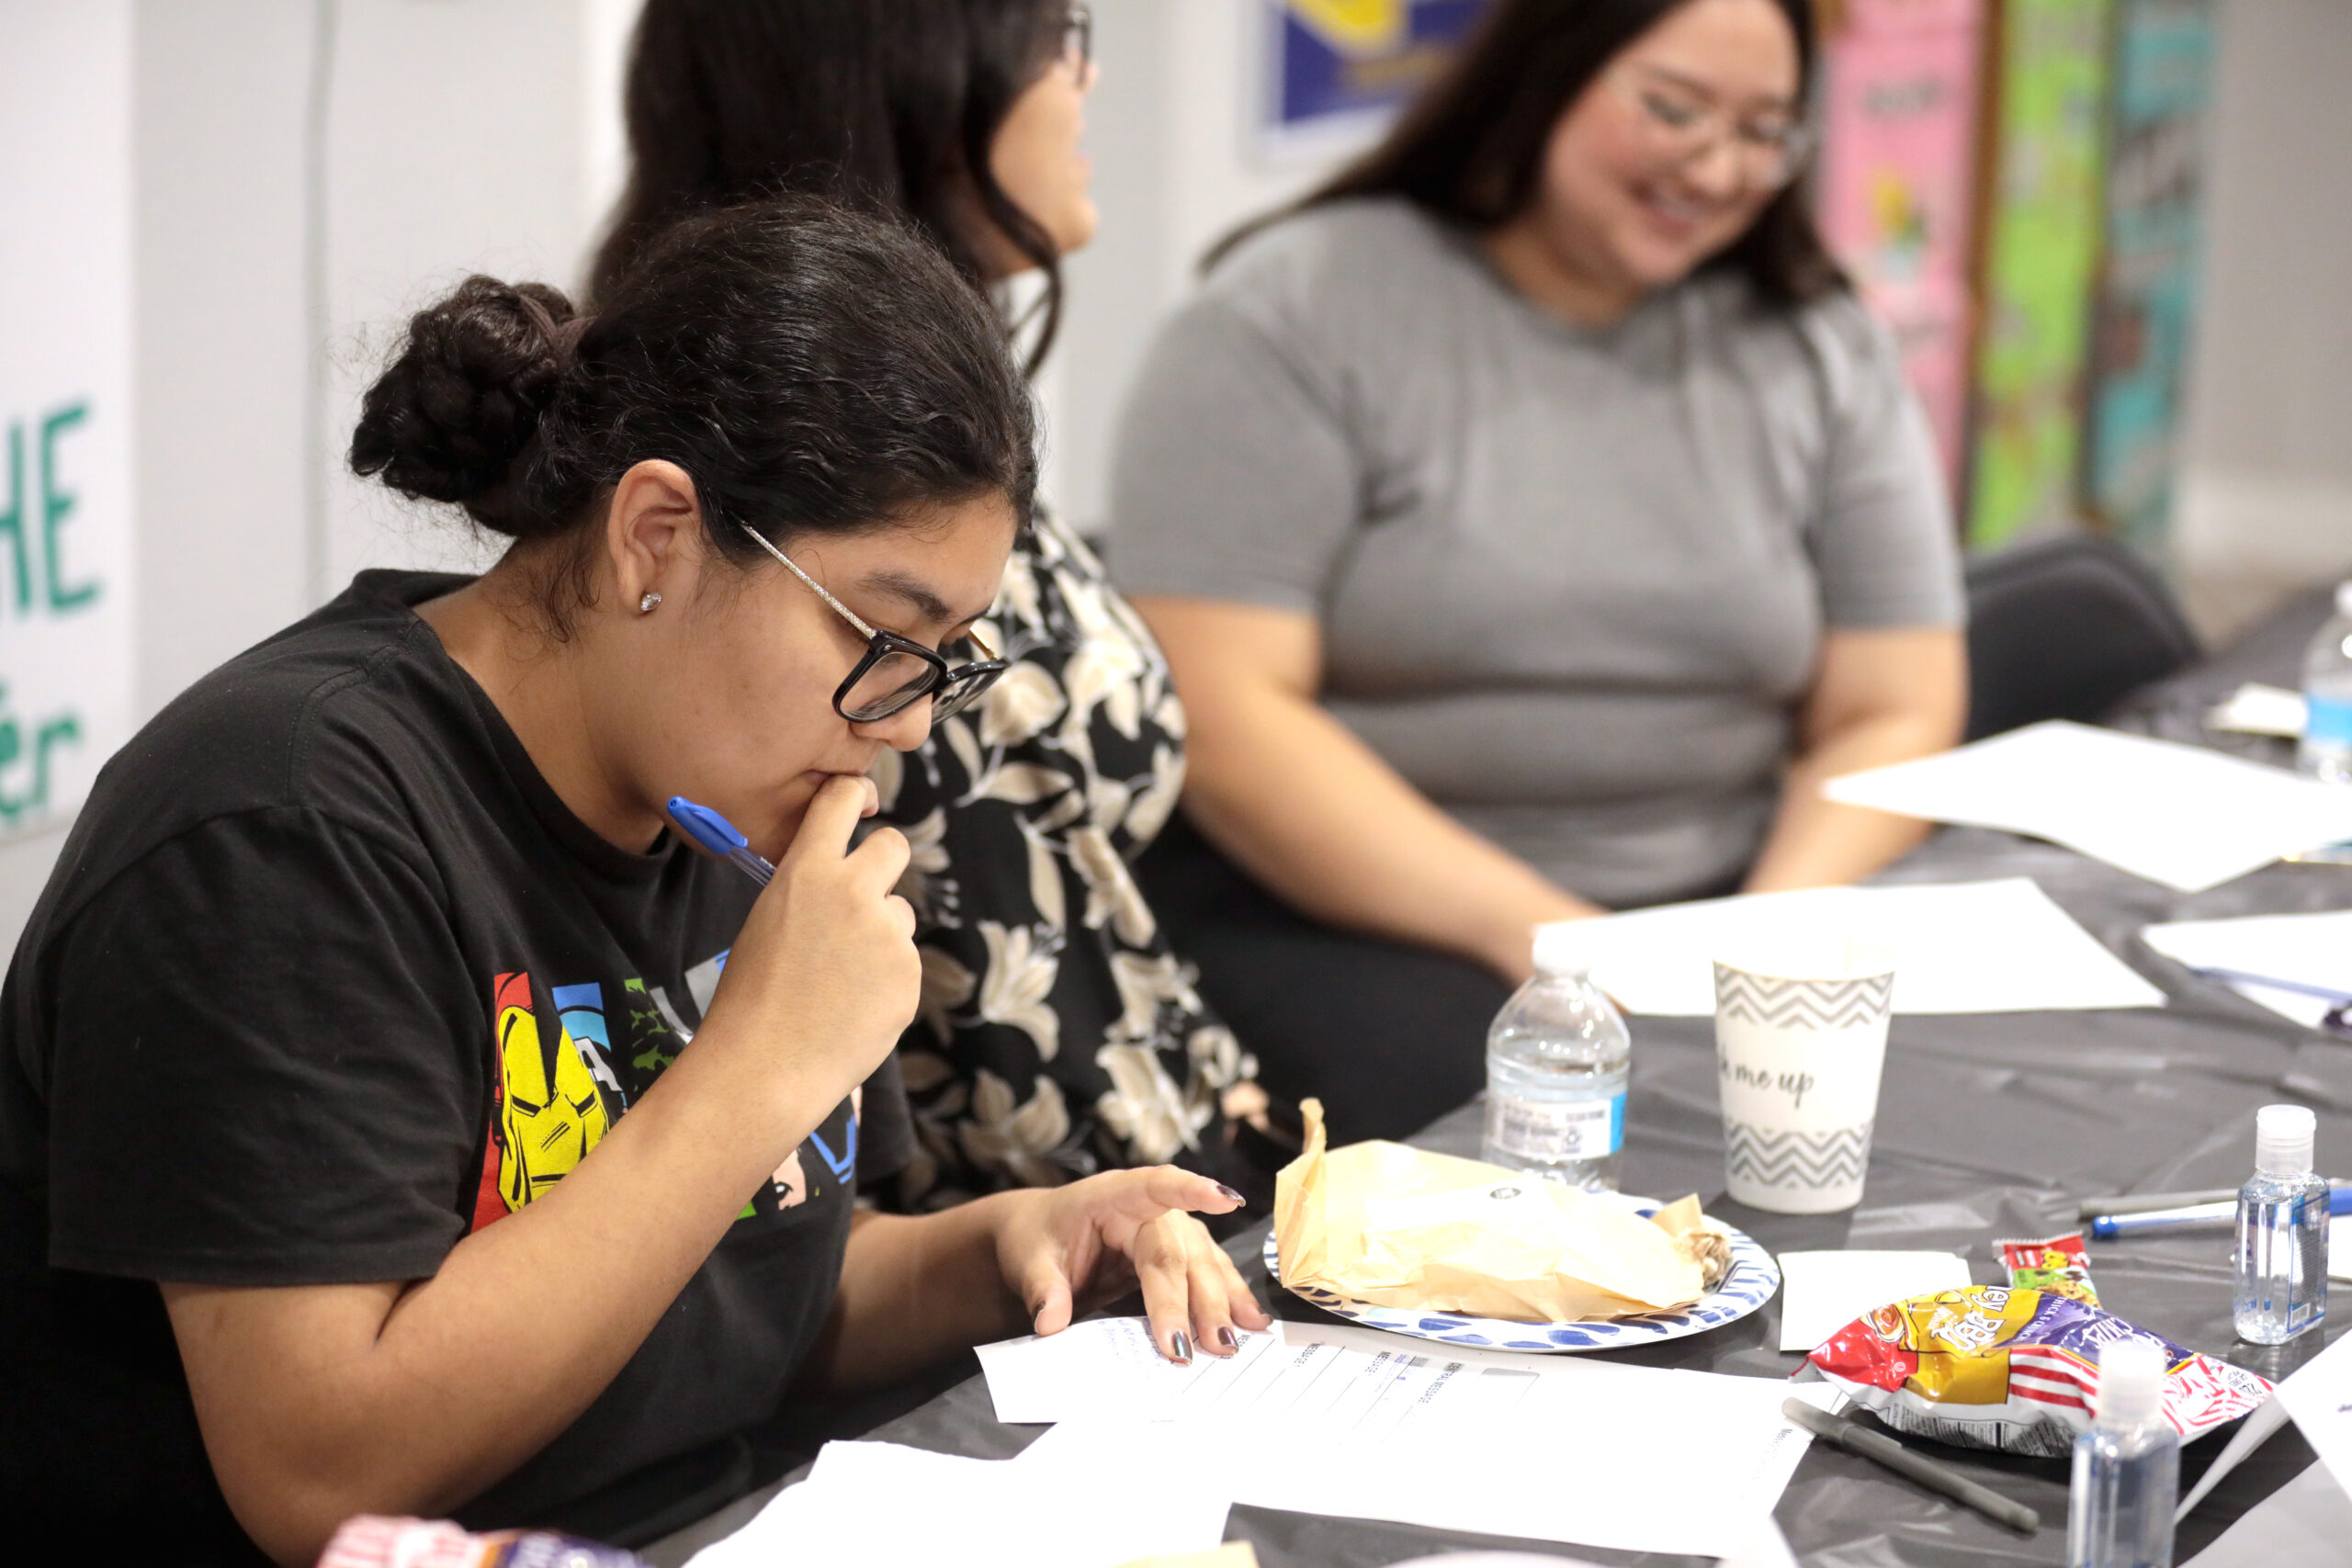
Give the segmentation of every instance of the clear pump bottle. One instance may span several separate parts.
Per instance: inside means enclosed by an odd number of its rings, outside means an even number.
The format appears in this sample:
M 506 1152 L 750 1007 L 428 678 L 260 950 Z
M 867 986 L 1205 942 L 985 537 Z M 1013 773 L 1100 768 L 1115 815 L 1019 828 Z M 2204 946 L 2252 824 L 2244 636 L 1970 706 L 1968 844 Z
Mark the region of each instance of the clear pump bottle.
M 2161 1413 L 2165 1353 L 2153 1339 L 2111 1341 L 2100 1348 L 2093 1426 L 2076 1439 L 2073 1452 L 2068 1528 L 2068 1568 L 2171 1568 L 2179 1452 L 2178 1436 Z
M 1565 955 L 1552 950 L 1539 931 L 1533 953 L 1537 974 L 1513 995 L 1490 1028 L 1487 1054 L 1487 1087 L 1482 1159 L 1589 1190 L 1615 1190 L 1619 1186 L 1631 1038 L 1617 1008 Z
M 2256 1174 L 2241 1190 L 2237 1200 L 2234 1324 L 2239 1337 L 2258 1344 L 2280 1344 L 2319 1325 L 2325 1315 L 2330 1189 L 2313 1171 L 2314 1112 L 2299 1105 L 2264 1106 L 2256 1115 Z

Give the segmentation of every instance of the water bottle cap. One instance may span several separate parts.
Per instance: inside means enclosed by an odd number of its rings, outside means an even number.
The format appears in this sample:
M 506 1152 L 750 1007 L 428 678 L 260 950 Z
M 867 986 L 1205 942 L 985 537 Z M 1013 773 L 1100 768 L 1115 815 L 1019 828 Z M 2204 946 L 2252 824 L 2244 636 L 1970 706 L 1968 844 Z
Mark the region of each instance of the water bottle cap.
M 1539 975 L 1552 978 L 1584 977 L 1591 965 L 1576 942 L 1577 922 L 1555 922 L 1536 927 L 1533 933 L 1532 963 Z
M 2338 584 L 2335 592 L 2335 613 L 2340 617 L 2352 618 L 2352 580 Z
M 2256 1160 L 2257 1173 L 2268 1176 L 2298 1176 L 2312 1171 L 2316 1116 L 2310 1109 L 2296 1105 L 2282 1104 L 2262 1107 L 2256 1115 Z
M 2166 1357 L 2161 1346 L 2151 1337 L 2111 1341 L 2099 1348 L 2098 1381 L 2095 1396 L 2096 1419 L 2104 1426 L 2132 1426 L 2160 1414 Z

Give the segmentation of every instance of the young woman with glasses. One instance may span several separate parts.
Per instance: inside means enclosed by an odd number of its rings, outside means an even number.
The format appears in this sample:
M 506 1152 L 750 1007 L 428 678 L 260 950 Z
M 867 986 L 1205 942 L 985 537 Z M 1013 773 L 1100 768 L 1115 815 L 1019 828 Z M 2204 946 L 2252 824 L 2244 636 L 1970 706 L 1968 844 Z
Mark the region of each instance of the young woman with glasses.
M 1171 1160 L 1262 1193 L 1263 1171 L 1233 1149 L 1224 1106 L 1258 1103 L 1237 1037 L 1205 1008 L 1129 869 L 1169 817 L 1183 776 L 1184 721 L 1160 652 L 1086 545 L 1044 513 L 1014 546 L 1002 593 L 977 630 L 1004 663 L 998 683 L 904 760 L 887 754 L 876 774 L 884 811 L 913 845 L 904 891 L 918 913 L 925 1004 L 899 1053 L 922 1140 L 890 1196 L 899 1207 L 933 1207 L 1010 1186 L 1053 1185 L 1093 1170 Z M 678 215 L 775 188 L 813 191 L 913 221 L 947 254 L 978 296 L 1020 274 L 1039 281 L 1037 315 L 1017 326 L 1033 370 L 1053 341 L 1061 303 L 1059 260 L 1090 242 L 1096 223 L 1080 139 L 1084 101 L 1094 82 L 1089 12 L 1064 0 L 650 0 L 639 28 L 628 85 L 631 180 L 594 270 L 601 291 L 645 240 Z
M 1193 716 L 1187 814 L 1207 842 L 1177 834 L 1145 866 L 1145 886 L 1279 1097 L 1320 1093 L 1338 1137 L 1402 1134 L 1478 1089 L 1485 1025 L 1531 963 L 1531 927 L 1631 905 L 1859 879 L 1916 841 L 1917 825 L 1821 799 L 1821 780 L 1951 744 L 1965 706 L 1960 586 L 1942 479 L 1889 336 L 1866 315 L 1816 238 L 1799 182 L 1812 144 L 1813 22 L 1804 0 L 1498 0 L 1463 58 L 1379 146 L 1306 200 L 1223 246 L 1199 298 L 1163 331 L 1125 414 L 1114 464 L 1111 558 L 1167 649 Z
M 1232 1213 L 1240 1195 L 1167 1166 L 994 1196 L 922 1218 L 855 1212 L 861 1149 L 893 1139 L 885 1061 L 917 1008 L 922 972 L 899 832 L 855 838 L 879 753 L 919 747 L 943 708 L 978 696 L 995 671 L 969 629 L 989 611 L 1035 485 L 1030 409 L 994 316 L 930 246 L 900 227 L 808 201 L 732 210 L 673 226 L 584 316 L 554 289 L 476 277 L 423 313 L 363 404 L 351 464 L 407 496 L 457 504 L 510 547 L 484 576 L 367 572 L 335 601 L 196 682 L 107 764 L 9 967 L 0 1036 L 0 1441 L 16 1522 L 32 1540 L 103 1533 L 116 1551 L 154 1561 L 308 1562 L 349 1514 L 450 1514 L 478 1528 L 554 1525 L 630 1543 L 712 1509 L 782 1467 L 779 1431 L 809 1397 L 899 1382 L 978 1341 L 1066 1326 L 1074 1309 L 1139 1283 L 1165 1354 L 1222 1353 L 1267 1320 L 1190 1210 Z M 663 807 L 679 795 L 723 813 L 777 868 L 765 888 L 671 836 Z

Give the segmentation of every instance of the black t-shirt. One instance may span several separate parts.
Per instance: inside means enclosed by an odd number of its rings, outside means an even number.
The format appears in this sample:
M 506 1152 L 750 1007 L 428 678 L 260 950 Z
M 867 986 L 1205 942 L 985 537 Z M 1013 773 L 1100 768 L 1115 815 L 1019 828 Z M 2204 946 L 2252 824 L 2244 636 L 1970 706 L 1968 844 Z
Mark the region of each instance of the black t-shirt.
M 462 579 L 371 571 L 324 609 L 196 682 L 106 767 L 18 945 L 0 1000 L 0 1490 L 13 1535 L 28 1508 L 107 1531 L 129 1528 L 178 1541 L 178 1555 L 251 1551 L 228 1518 L 203 1450 L 157 1280 L 276 1287 L 428 1278 L 459 1240 L 541 1195 L 577 1163 L 686 1043 L 757 889 L 665 838 L 651 854 L 626 853 L 596 836 L 559 800 L 493 706 L 411 608 Z M 892 1072 L 834 1111 L 763 1187 L 626 1366 L 576 1423 L 459 1515 L 475 1525 L 561 1524 L 716 1446 L 771 1416 L 831 1304 L 861 1159 L 870 1176 L 904 1161 L 909 1125 Z

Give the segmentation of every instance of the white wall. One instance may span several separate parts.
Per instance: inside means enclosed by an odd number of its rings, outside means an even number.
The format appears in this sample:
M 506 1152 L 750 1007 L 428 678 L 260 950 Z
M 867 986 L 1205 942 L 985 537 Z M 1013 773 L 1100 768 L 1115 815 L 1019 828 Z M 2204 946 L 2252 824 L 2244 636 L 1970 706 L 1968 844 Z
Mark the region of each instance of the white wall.
M 1199 255 L 1234 224 L 1300 194 L 1328 170 L 1343 149 L 1272 153 L 1259 145 L 1252 125 L 1261 83 L 1255 45 L 1264 15 L 1259 0 L 1095 0 L 1095 42 L 1102 77 L 1087 107 L 1088 141 L 1101 223 L 1099 238 L 1068 264 L 1069 312 L 1046 399 L 1056 499 L 1082 531 L 1094 532 L 1103 520 L 1110 443 L 1116 418 L 1157 320 L 1193 288 Z
M 2326 580 L 2352 569 L 2352 98 L 2342 79 L 2352 60 L 2352 5 L 2343 0 L 2225 0 L 2211 142 L 2202 312 L 2190 384 L 2177 558 L 2192 600 L 2211 626 L 2229 626 L 2295 585 Z
M 621 42 L 636 7 L 622 0 L 139 0 L 135 17 L 134 224 L 140 709 L 143 718 L 199 674 L 314 606 L 363 566 L 478 561 L 481 552 L 461 529 L 348 479 L 340 468 L 358 395 L 403 316 L 472 269 L 569 284 L 620 169 L 617 91 Z M 0 951 L 10 950 L 63 839 L 58 831 L 0 845 Z M 306 107 L 322 18 L 331 20 L 323 211 L 310 212 L 305 182 Z M 326 273 L 323 394 L 315 411 L 305 261 L 314 239 Z M 310 529 L 312 479 L 325 479 L 322 536 Z

